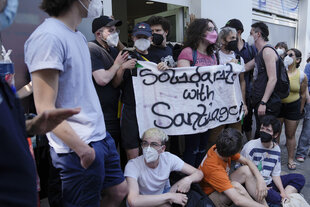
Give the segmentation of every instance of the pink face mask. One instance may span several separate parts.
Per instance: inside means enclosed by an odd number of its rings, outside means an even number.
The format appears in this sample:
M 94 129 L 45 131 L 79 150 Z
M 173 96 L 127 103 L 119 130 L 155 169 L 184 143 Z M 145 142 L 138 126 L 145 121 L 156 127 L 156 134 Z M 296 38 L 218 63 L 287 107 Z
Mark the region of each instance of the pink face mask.
M 217 38 L 217 36 L 218 36 L 216 31 L 214 29 L 211 33 L 210 31 L 205 38 L 210 44 L 214 44 L 216 42 Z

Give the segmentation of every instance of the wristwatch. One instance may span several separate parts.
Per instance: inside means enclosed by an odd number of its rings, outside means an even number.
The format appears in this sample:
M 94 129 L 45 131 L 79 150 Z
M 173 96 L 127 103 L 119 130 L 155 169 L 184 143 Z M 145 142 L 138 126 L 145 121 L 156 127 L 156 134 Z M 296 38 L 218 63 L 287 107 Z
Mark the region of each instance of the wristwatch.
M 260 105 L 266 105 L 266 102 L 262 101 L 261 100 Z

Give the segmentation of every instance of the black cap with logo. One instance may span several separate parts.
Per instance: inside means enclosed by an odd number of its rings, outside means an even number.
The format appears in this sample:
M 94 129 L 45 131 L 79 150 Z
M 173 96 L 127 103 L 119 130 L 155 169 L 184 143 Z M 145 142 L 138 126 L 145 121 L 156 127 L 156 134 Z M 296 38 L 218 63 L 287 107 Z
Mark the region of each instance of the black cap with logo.
M 94 19 L 92 23 L 92 32 L 95 33 L 96 31 L 102 27 L 107 26 L 105 27 L 116 26 L 120 26 L 122 25 L 122 21 L 120 20 L 114 20 L 107 16 L 101 16 L 99 17 Z

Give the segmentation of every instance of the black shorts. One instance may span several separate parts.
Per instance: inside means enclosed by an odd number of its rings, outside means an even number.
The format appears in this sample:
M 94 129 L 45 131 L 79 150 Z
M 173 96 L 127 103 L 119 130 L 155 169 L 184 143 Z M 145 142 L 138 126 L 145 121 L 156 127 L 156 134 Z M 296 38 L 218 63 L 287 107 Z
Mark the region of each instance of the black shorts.
M 140 144 L 140 139 L 136 115 L 136 111 L 134 106 L 129 106 L 124 104 L 123 106 L 121 120 L 121 144 L 124 149 L 131 149 L 138 148 Z
M 290 103 L 282 103 L 281 107 L 281 111 L 279 116 L 277 117 L 282 118 L 289 120 L 300 120 L 302 118 L 302 114 L 300 113 L 301 101 L 299 98 L 298 100 Z
M 120 142 L 121 132 L 120 125 L 120 121 L 119 119 L 111 120 L 106 120 L 105 118 L 106 129 L 110 134 L 114 140 L 117 148 L 118 143 Z

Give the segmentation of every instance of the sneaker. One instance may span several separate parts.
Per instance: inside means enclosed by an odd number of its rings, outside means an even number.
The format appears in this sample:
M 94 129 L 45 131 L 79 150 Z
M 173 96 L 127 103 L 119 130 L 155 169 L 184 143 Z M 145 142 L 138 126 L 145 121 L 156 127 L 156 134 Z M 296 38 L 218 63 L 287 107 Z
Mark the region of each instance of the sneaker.
M 300 162 L 304 162 L 305 160 L 305 158 L 303 157 L 296 157 L 296 160 Z

